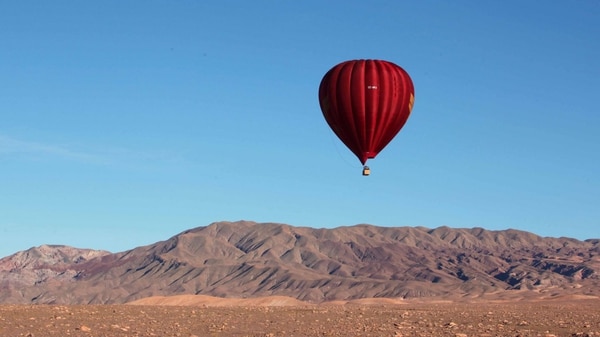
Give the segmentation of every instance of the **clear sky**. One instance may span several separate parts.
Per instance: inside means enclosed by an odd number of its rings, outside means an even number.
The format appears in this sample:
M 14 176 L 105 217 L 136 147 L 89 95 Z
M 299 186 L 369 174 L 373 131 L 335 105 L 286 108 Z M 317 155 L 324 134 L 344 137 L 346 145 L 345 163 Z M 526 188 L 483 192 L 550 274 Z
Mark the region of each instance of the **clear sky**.
M 478 227 L 495 230 L 516 228 L 548 237 L 600 238 L 600 64 L 600 1 L 547 1 L 362 1 L 228 1 L 2 1 L 0 10 L 0 257 L 41 244 L 64 244 L 77 247 L 120 251 L 166 239 L 184 230 L 218 221 L 248 220 L 327 228 L 365 223 L 381 226 Z M 386 59 L 406 68 L 415 83 L 416 99 L 412 114 L 401 133 L 370 164 L 372 176 L 363 178 L 359 161 L 330 131 L 320 110 L 316 93 L 323 74 L 338 62 L 361 58 Z

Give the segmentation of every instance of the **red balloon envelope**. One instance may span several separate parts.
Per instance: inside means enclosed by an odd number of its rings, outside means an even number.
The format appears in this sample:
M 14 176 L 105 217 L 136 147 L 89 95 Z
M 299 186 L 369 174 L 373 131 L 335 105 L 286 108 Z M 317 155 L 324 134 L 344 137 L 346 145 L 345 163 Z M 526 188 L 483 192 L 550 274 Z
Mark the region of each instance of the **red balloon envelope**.
M 327 72 L 320 83 L 319 94 L 320 107 L 327 122 L 333 131 L 348 148 L 356 155 L 363 165 L 370 159 L 374 158 L 396 135 L 406 123 L 412 109 L 414 101 L 414 87 L 411 79 L 405 70 L 393 63 L 381 60 L 352 60 L 340 63 Z

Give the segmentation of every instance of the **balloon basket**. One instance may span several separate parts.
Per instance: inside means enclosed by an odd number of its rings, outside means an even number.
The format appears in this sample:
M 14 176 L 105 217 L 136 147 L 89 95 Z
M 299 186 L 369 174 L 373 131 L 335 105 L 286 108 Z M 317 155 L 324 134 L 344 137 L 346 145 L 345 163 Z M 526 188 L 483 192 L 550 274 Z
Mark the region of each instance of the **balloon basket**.
M 369 176 L 370 174 L 370 168 L 368 166 L 364 166 L 362 171 L 362 175 L 365 176 Z

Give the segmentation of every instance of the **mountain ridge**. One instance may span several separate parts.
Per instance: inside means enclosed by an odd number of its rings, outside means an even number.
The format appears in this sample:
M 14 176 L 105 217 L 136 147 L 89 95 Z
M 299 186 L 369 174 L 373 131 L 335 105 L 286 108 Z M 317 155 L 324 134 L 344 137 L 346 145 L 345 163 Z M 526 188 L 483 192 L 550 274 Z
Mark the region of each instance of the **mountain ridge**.
M 478 228 L 381 227 L 365 224 L 330 229 L 292 226 L 286 224 L 245 221 L 230 222 L 222 221 L 184 231 L 166 240 L 116 253 L 86 251 L 65 253 L 66 248 L 46 246 L 42 249 L 25 251 L 31 256 L 44 256 L 33 261 L 23 259 L 23 251 L 0 260 L 0 303 L 61 303 L 66 304 L 107 303 L 123 303 L 154 296 L 183 295 L 204 295 L 236 298 L 274 296 L 286 296 L 313 303 L 374 297 L 395 298 L 436 297 L 442 298 L 475 297 L 510 291 L 524 291 L 541 296 L 583 295 L 600 296 L 600 239 L 591 239 L 582 241 L 570 238 L 551 238 L 513 229 L 494 231 Z

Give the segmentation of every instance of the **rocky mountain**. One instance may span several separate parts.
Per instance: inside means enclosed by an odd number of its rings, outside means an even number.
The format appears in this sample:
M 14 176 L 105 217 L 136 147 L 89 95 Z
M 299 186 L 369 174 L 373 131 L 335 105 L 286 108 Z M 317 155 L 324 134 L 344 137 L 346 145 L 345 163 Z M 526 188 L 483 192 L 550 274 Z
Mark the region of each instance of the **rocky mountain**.
M 51 245 L 43 245 L 22 251 L 5 258 L 0 259 L 0 301 L 5 298 L 20 297 L 23 290 L 32 286 L 42 285 L 46 287 L 58 286 L 64 282 L 72 282 L 80 265 L 94 258 L 110 254 L 110 252 L 85 249 L 79 249 L 67 246 Z
M 165 241 L 114 254 L 101 251 L 82 250 L 63 246 L 41 246 L 0 259 L 0 303 L 52 303 L 57 304 L 122 303 L 152 296 L 198 294 L 225 297 L 289 296 L 304 301 L 317 302 L 378 297 L 401 298 L 426 297 L 455 298 L 482 298 L 510 292 L 546 297 L 564 295 L 600 296 L 600 239 L 581 241 L 568 238 L 550 238 L 515 230 L 491 231 L 480 228 L 467 229 L 410 227 L 380 227 L 365 225 L 324 229 L 297 227 L 281 224 L 240 221 L 215 223 L 183 232 Z

